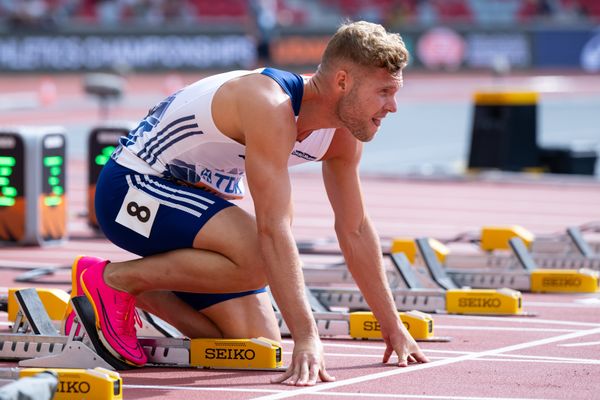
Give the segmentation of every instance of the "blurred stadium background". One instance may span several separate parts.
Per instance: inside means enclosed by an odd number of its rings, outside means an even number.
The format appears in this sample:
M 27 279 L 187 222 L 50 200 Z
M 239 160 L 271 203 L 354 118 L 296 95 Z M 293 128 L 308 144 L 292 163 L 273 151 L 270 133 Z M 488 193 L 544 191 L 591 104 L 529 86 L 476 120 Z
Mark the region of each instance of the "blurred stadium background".
M 474 111 L 473 94 L 481 90 L 538 92 L 534 138 L 541 148 L 563 149 L 581 168 L 570 172 L 600 175 L 596 161 L 600 138 L 600 2 L 596 0 L 162 0 L 0 0 L 0 125 L 26 124 L 30 125 L 57 124 L 67 127 L 69 156 L 84 159 L 87 136 L 91 128 L 108 120 L 136 121 L 145 115 L 146 110 L 168 93 L 207 74 L 232 69 L 269 65 L 305 73 L 314 71 L 326 41 L 344 19 L 375 21 L 402 35 L 413 57 L 405 73 L 405 88 L 398 94 L 399 111 L 385 120 L 378 138 L 367 146 L 363 166 L 365 172 L 393 174 L 460 174 L 467 168 Z M 89 80 L 98 78 L 109 86 L 101 109 Z M 549 169 L 534 162 L 539 171 Z

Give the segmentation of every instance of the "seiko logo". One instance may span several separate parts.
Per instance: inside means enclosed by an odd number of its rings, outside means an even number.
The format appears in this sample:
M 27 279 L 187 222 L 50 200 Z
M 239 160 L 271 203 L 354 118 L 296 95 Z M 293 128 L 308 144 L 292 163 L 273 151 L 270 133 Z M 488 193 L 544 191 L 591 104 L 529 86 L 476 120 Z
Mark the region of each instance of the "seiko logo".
M 206 359 L 216 359 L 239 360 L 251 360 L 255 358 L 255 354 L 254 350 L 250 349 L 234 349 L 212 348 L 208 348 L 204 350 Z
M 497 308 L 501 306 L 501 300 L 497 298 L 459 298 L 459 307 L 476 307 L 493 308 Z
M 0 148 L 14 148 L 16 144 L 16 140 L 15 137 L 9 136 L 0 136 Z
M 69 382 L 59 381 L 57 388 L 57 392 L 64 393 L 88 393 L 90 390 L 90 384 L 85 381 L 73 381 Z
M 363 330 L 366 331 L 381 331 L 381 329 L 380 324 L 376 321 L 364 321 L 363 324 Z M 410 329 L 410 325 L 406 322 L 402 320 L 403 325 L 407 328 L 405 329 Z
M 545 278 L 541 281 L 543 286 L 558 287 L 577 287 L 581 285 L 581 280 L 578 278 L 562 278 L 556 277 L 558 278 Z

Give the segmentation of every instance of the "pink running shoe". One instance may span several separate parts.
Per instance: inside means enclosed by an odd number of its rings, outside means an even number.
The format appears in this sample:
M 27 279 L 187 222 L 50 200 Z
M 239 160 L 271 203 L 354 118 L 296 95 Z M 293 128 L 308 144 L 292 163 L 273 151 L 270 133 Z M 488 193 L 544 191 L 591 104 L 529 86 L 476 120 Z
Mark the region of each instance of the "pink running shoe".
M 74 261 L 72 265 L 72 275 L 71 273 L 72 286 L 70 298 L 72 298 L 85 295 L 81 287 L 80 280 L 81 274 L 90 266 L 99 263 L 107 263 L 106 260 L 94 257 L 82 256 L 78 256 Z M 69 302 L 66 309 L 62 324 L 61 331 L 64 335 L 69 335 L 74 319 L 76 315 L 70 302 Z M 78 327 L 75 333 L 77 337 L 80 333 L 81 327 Z
M 95 312 L 98 335 L 108 351 L 114 356 L 124 362 L 134 366 L 142 366 L 147 362 L 147 358 L 137 338 L 135 324 L 140 321 L 135 309 L 135 297 L 125 292 L 111 288 L 105 283 L 103 275 L 108 261 L 89 266 L 82 274 L 80 280 L 83 291 L 90 302 Z

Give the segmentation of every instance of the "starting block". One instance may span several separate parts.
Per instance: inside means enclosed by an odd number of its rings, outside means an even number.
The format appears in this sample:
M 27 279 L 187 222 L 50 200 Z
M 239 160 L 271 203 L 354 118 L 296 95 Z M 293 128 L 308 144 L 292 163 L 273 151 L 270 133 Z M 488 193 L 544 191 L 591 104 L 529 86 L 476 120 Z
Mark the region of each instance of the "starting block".
M 328 337 L 349 336 L 355 339 L 381 339 L 381 331 L 380 326 L 372 312 L 361 311 L 351 312 L 331 311 L 328 304 L 322 301 L 312 290 L 307 288 L 305 292 L 315 320 L 320 337 Z M 434 322 L 432 316 L 419 311 L 414 310 L 406 312 L 397 313 L 403 324 L 411 335 L 417 341 L 442 342 L 449 342 L 451 338 L 434 336 Z M 271 294 L 271 300 L 282 336 L 287 336 L 291 334 Z
M 47 288 L 36 289 L 38 295 L 43 304 L 46 311 L 51 320 L 55 321 L 59 321 L 63 319 L 70 297 L 65 291 L 59 289 Z M 19 306 L 15 297 L 15 292 L 22 289 L 16 288 L 9 288 L 8 293 L 8 304 L 7 308 L 8 316 L 8 320 L 14 322 L 16 318 Z
M 434 325 L 433 318 L 428 314 L 413 310 L 413 311 L 399 313 L 399 317 L 406 328 L 414 339 L 418 341 L 447 341 L 450 339 L 434 337 Z M 381 331 L 379 323 L 375 318 L 372 312 L 353 312 L 349 314 L 349 333 L 352 338 L 363 339 L 381 339 Z
M 520 239 L 531 254 L 538 268 L 566 269 L 577 269 L 586 268 L 594 270 L 600 270 L 600 256 L 584 238 L 579 228 L 573 227 L 567 228 L 565 234 L 537 238 L 530 232 L 519 226 L 495 226 L 493 227 L 484 227 L 481 232 L 481 236 L 477 239 L 472 239 L 471 242 L 479 243 L 478 251 L 472 252 L 448 254 L 442 262 L 449 268 L 514 268 L 516 259 L 512 256 L 510 241 L 516 238 Z
M 504 315 L 514 315 L 523 314 L 521 293 L 515 290 L 504 288 L 499 290 L 487 289 L 449 289 L 446 293 L 446 310 L 448 313 L 461 314 L 490 314 L 491 310 L 493 314 Z
M 47 368 L 14 368 L 0 369 L 0 378 L 12 380 L 33 377 L 41 373 L 51 371 L 57 378 L 56 392 L 52 396 L 47 397 L 56 400 L 78 400 L 84 398 L 87 400 L 119 400 L 123 398 L 122 393 L 122 380 L 119 373 L 98 367 L 93 369 L 69 369 Z M 35 384 L 35 381 L 26 381 L 25 384 L 30 385 Z
M 262 338 L 244 339 L 192 339 L 190 347 L 190 365 L 197 367 L 217 368 L 224 369 L 277 369 L 282 367 L 282 350 L 280 346 L 277 342 L 261 337 Z
M 396 247 L 410 248 L 416 246 L 419 250 L 417 260 L 424 264 L 432 278 L 443 287 L 449 290 L 461 286 L 473 287 L 483 289 L 509 288 L 514 290 L 538 292 L 596 292 L 598 288 L 598 272 L 585 269 L 538 269 L 535 260 L 528 251 L 525 243 L 518 237 L 508 239 L 509 248 L 513 251 L 510 258 L 514 263 L 511 268 L 507 267 L 467 268 L 448 268 L 443 266 L 441 260 L 450 258 L 449 252 L 445 250 L 443 258 L 437 249 L 444 245 L 432 239 L 419 239 L 412 241 L 397 242 Z M 431 244 L 432 242 L 436 244 L 435 248 Z M 510 259 L 505 255 L 504 260 Z
M 539 269 L 538 269 L 531 272 L 531 292 L 585 292 L 590 293 L 597 292 L 599 288 L 599 276 L 598 271 L 594 271 L 586 269 L 576 270 Z
M 423 312 L 442 313 L 501 315 L 523 315 L 522 300 L 521 293 L 515 290 L 504 289 L 500 290 L 485 290 L 467 289 L 457 286 L 441 267 L 434 250 L 427 246 L 428 276 L 419 277 L 404 253 L 398 253 L 388 254 L 391 258 L 395 273 L 399 278 L 389 279 L 390 283 L 395 281 L 403 282 L 406 288 L 392 288 L 391 292 L 398 310 L 408 310 L 415 309 Z M 316 298 L 328 307 L 345 307 L 355 310 L 363 310 L 369 307 L 358 289 L 345 287 L 337 287 L 311 286 L 310 290 Z M 312 275 L 317 274 L 317 270 L 307 270 L 305 266 L 304 270 L 306 282 L 312 282 Z M 415 255 L 417 255 L 417 245 L 411 240 Z M 430 287 L 425 286 L 421 281 L 427 279 Z M 342 270 L 337 265 L 330 270 Z M 351 283 L 348 279 L 342 283 Z M 329 278 L 334 275 L 330 271 Z
M 0 333 L 0 360 L 18 360 L 21 367 L 56 368 L 94 368 L 99 366 L 108 370 L 130 369 L 131 367 L 114 357 L 104 348 L 99 339 L 95 327 L 95 317 L 92 307 L 84 296 L 70 299 L 77 316 L 68 336 L 60 335 L 57 329 L 52 323 L 34 288 L 14 292 L 19 307 L 12 333 Z M 193 339 L 158 336 L 156 337 L 139 337 L 140 342 L 148 358 L 148 366 L 253 369 L 279 370 L 282 366 L 280 344 L 263 338 L 253 339 Z M 81 336 L 74 336 L 78 325 L 81 325 Z
M 470 268 L 456 269 L 448 269 L 447 274 L 459 284 L 488 288 L 496 285 L 500 282 L 509 287 L 518 290 L 536 292 L 588 293 L 593 293 L 599 291 L 600 272 L 589 269 L 541 269 L 537 268 L 535 260 L 528 251 L 524 243 L 518 238 L 511 238 L 509 244 L 520 269 L 501 269 L 497 268 L 477 269 Z

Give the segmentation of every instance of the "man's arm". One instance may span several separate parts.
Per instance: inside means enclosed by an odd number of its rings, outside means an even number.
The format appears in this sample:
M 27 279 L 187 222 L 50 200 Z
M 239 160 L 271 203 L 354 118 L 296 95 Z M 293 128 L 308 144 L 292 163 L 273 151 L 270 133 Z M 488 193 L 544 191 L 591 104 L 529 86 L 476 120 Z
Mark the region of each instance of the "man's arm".
M 261 96 L 255 97 L 253 104 L 240 112 L 245 134 L 246 150 L 246 169 L 248 182 L 254 202 L 260 250 L 263 257 L 265 270 L 270 289 L 280 309 L 293 337 L 295 345 L 291 363 L 286 373 L 273 381 L 280 382 L 288 380 L 291 384 L 302 385 L 314 385 L 319 377 L 325 381 L 333 380 L 325 370 L 322 347 L 314 319 L 304 292 L 304 282 L 299 256 L 291 230 L 293 208 L 291 198 L 291 190 L 287 163 L 296 138 L 296 127 L 289 100 L 284 94 L 270 93 L 266 102 L 261 102 Z
M 383 362 L 387 362 L 394 351 L 398 354 L 399 366 L 406 366 L 409 361 L 424 362 L 428 361 L 399 319 L 383 266 L 380 242 L 365 208 L 358 171 L 358 167 L 363 145 L 346 131 L 338 129 L 323 164 L 323 174 L 326 190 L 335 215 L 335 230 L 348 268 L 375 316 L 380 324 L 386 345 Z

